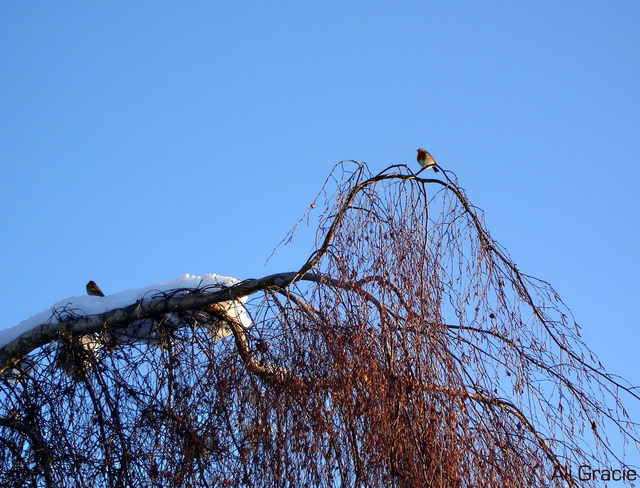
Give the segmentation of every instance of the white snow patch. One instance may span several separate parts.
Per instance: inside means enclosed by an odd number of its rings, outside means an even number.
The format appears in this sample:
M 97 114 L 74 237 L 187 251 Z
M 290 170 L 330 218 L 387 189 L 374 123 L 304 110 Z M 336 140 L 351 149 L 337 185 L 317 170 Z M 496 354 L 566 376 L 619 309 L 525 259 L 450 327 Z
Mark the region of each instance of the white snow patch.
M 207 274 L 203 276 L 197 276 L 186 274 L 176 280 L 160 283 L 109 295 L 104 297 L 94 296 L 73 296 L 57 302 L 48 309 L 25 320 L 13 327 L 0 331 L 0 347 L 3 347 L 21 335 L 45 323 L 55 324 L 59 322 L 55 312 L 64 309 L 70 309 L 79 315 L 91 315 L 104 313 L 116 309 L 126 307 L 141 300 L 151 301 L 156 293 L 183 288 L 201 288 L 213 285 L 220 288 L 229 287 L 239 282 L 237 279 L 213 274 Z M 239 319 L 244 326 L 250 326 L 252 322 L 241 305 L 233 305 L 225 308 Z M 247 297 L 238 300 L 244 303 Z

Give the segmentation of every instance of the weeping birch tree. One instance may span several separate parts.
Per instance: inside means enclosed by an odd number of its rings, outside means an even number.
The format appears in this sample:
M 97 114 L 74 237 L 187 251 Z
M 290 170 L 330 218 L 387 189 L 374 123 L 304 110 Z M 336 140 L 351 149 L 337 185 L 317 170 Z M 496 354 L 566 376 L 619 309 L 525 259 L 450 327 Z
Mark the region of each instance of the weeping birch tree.
M 638 452 L 638 434 L 621 401 L 639 401 L 635 388 L 605 370 L 593 352 L 581 341 L 578 324 L 551 286 L 520 271 L 487 230 L 481 212 L 472 205 L 451 171 L 414 173 L 402 164 L 372 176 L 367 166 L 350 161 L 338 164 L 309 211 L 319 213 L 316 244 L 307 261 L 289 271 L 226 286 L 171 290 L 102 315 L 86 315 L 80 310 L 59 310 L 54 319 L 0 348 L 0 479 L 4 486 L 189 487 L 493 487 L 599 486 L 597 479 L 578 480 L 577 466 L 615 467 L 631 475 L 625 453 Z M 606 436 L 615 436 L 616 448 Z

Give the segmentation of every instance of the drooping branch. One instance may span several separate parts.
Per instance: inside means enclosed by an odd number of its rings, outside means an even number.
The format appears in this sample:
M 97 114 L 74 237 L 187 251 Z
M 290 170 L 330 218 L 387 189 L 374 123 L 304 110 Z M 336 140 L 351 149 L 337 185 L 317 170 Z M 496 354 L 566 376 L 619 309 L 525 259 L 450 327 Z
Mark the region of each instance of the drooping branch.
M 0 418 L 0 426 L 8 427 L 27 436 L 32 444 L 35 452 L 40 460 L 40 464 L 42 468 L 45 481 L 47 487 L 52 488 L 55 486 L 53 478 L 51 453 L 49 447 L 40 434 L 31 427 L 20 421 L 14 418 Z

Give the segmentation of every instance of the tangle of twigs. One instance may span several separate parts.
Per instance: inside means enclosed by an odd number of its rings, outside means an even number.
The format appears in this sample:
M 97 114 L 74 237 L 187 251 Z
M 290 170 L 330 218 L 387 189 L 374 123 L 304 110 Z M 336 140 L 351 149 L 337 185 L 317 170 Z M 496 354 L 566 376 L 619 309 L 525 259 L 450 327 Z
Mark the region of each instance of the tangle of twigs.
M 43 325 L 0 350 L 0 478 L 10 485 L 65 486 L 415 486 L 446 487 L 501 486 L 577 486 L 577 479 L 556 474 L 580 465 L 626 468 L 623 451 L 614 449 L 604 433 L 614 433 L 621 446 L 638 450 L 638 431 L 624 411 L 620 394 L 633 401 L 640 399 L 633 388 L 607 372 L 580 338 L 573 316 L 549 284 L 522 273 L 486 230 L 480 211 L 471 204 L 451 173 L 442 170 L 442 178 L 424 178 L 403 166 L 392 166 L 373 176 L 365 165 L 347 161 L 336 168 L 312 207 L 323 206 L 315 250 L 299 270 L 245 281 L 224 289 L 180 290 L 98 316 L 83 316 L 74 311 L 55 324 Z M 239 319 L 239 308 L 251 318 L 250 326 Z M 579 486 L 598 486 L 594 480 Z

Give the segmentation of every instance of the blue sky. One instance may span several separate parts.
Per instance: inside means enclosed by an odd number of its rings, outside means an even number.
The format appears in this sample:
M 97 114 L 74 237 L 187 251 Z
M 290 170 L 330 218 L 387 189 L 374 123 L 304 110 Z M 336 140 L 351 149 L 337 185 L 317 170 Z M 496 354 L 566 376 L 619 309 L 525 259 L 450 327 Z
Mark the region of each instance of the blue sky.
M 241 279 L 300 268 L 311 246 L 310 233 L 303 233 L 264 267 L 265 259 L 308 207 L 334 164 L 344 158 L 367 162 L 375 171 L 400 162 L 415 164 L 415 149 L 426 147 L 442 166 L 455 172 L 472 202 L 484 210 L 492 237 L 506 247 L 521 270 L 552 283 L 583 327 L 583 337 L 610 370 L 640 385 L 638 316 L 640 215 L 640 5 L 636 2 L 461 2 L 58 2 L 0 2 L 0 272 L 1 328 L 10 327 L 63 298 L 83 294 L 86 282 L 93 278 L 107 294 L 192 274 L 216 273 Z

